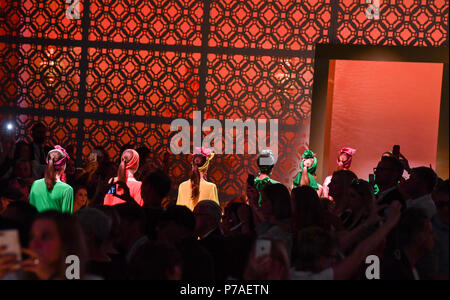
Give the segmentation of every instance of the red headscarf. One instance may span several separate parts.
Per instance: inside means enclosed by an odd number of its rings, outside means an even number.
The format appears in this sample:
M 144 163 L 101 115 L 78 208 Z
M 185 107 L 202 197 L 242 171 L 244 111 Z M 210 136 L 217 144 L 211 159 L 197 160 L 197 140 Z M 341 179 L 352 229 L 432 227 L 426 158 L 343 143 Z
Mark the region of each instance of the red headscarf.
M 133 149 L 128 149 L 124 151 L 121 157 L 121 165 L 124 164 L 125 178 L 125 183 L 128 177 L 128 173 L 127 170 L 132 170 L 136 171 L 138 169 L 139 165 L 139 156 L 138 152 Z M 131 153 L 131 157 L 129 158 L 128 162 L 125 162 L 125 156 L 127 153 Z M 120 169 L 119 167 L 119 173 L 120 171 L 121 167 Z M 119 176 L 117 177 L 120 177 L 120 173 Z
M 356 149 L 345 147 L 339 151 L 339 155 L 340 157 L 340 155 L 344 153 L 347 154 L 348 158 L 343 164 L 344 168 L 348 169 L 349 168 L 350 168 L 352 160 L 352 156 L 356 153 Z M 338 158 L 337 162 L 339 163 L 339 158 L 338 156 Z

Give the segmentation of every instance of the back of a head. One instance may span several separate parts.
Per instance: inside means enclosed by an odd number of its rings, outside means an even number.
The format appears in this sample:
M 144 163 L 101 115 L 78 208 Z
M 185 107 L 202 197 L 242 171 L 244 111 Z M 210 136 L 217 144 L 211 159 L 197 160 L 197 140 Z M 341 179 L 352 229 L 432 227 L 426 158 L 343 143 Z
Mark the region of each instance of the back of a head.
M 258 168 L 262 174 L 270 175 L 274 166 L 275 162 L 272 151 L 270 150 L 262 150 L 257 159 Z
M 267 185 L 262 191 L 265 197 L 270 201 L 272 205 L 273 215 L 277 220 L 289 219 L 292 215 L 292 210 L 291 199 L 289 191 L 283 184 L 278 183 L 276 184 Z
M 295 223 L 298 230 L 311 226 L 315 225 L 321 227 L 325 226 L 324 211 L 321 205 L 319 196 L 316 191 L 312 188 L 308 186 L 301 186 L 293 189 L 291 193 L 294 206 L 294 213 Z
M 142 208 L 134 202 L 135 203 L 124 203 L 116 205 L 115 207 L 120 217 L 121 222 L 121 226 L 123 226 L 123 221 L 127 221 L 129 223 L 140 222 L 142 228 L 140 229 L 144 230 L 146 219 L 145 214 Z
M 162 199 L 166 197 L 170 191 L 171 186 L 172 182 L 169 176 L 161 170 L 158 169 L 147 174 L 144 179 L 142 183 L 142 191 L 146 191 L 149 186 L 159 199 L 158 200 L 160 207 Z M 149 203 L 149 205 L 154 205 L 158 204 L 158 203 Z M 145 195 L 142 196 L 145 198 Z
M 175 279 L 170 277 L 175 273 L 175 267 L 181 267 L 182 263 L 180 253 L 174 248 L 165 245 L 155 244 L 148 242 L 147 243 L 138 248 L 132 257 L 129 266 L 130 280 L 162 280 Z M 180 278 L 175 278 L 177 279 L 181 279 L 181 274 L 179 274 Z
M 413 173 L 413 171 L 425 188 L 428 194 L 432 192 L 435 187 L 437 183 L 437 175 L 431 168 L 423 166 L 421 167 L 412 168 L 411 173 Z
M 396 172 L 397 177 L 401 177 L 403 173 L 404 169 L 404 168 L 400 160 L 393 156 L 382 156 L 380 162 L 385 162 L 390 164 L 394 172 Z
M 85 233 L 91 233 L 95 237 L 95 241 L 98 247 L 106 240 L 109 235 L 111 231 L 112 221 L 108 216 L 99 209 L 87 207 L 81 209 L 75 213 Z
M 295 265 L 302 271 L 318 272 L 317 265 L 320 258 L 328 256 L 338 244 L 337 238 L 329 232 L 319 227 L 311 227 L 301 230 L 298 234 L 296 247 L 297 251 L 296 256 L 298 260 Z
M 424 232 L 426 224 L 428 220 L 426 213 L 422 209 L 418 208 L 409 208 L 403 212 L 399 222 L 397 226 L 398 242 L 398 246 L 408 246 L 415 242 L 416 237 Z
M 351 184 L 352 181 L 358 179 L 355 173 L 349 170 L 336 170 L 338 171 L 334 171 L 332 177 L 333 177 L 340 180 L 345 181 L 345 183 Z
M 215 201 L 209 200 L 203 200 L 198 203 L 195 207 L 193 212 L 194 214 L 195 215 L 199 213 L 204 214 L 209 216 L 215 220 L 217 224 L 220 224 L 221 217 L 222 213 L 222 211 L 220 207 Z
M 162 215 L 160 221 L 164 223 L 173 222 L 179 225 L 184 227 L 188 230 L 194 232 L 195 228 L 195 217 L 191 210 L 185 206 L 174 205 L 166 209 Z

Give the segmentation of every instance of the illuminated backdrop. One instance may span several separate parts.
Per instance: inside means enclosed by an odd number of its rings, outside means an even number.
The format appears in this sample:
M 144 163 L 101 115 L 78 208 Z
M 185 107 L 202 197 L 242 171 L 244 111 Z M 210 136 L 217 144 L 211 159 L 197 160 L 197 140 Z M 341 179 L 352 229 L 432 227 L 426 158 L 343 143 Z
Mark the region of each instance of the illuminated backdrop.
M 21 139 L 29 140 L 29 126 L 40 120 L 51 129 L 50 144 L 74 145 L 79 164 L 94 146 L 102 144 L 116 161 L 122 144 L 129 143 L 136 145 L 145 144 L 152 150 L 156 167 L 162 164 L 162 153 L 169 151 L 170 123 L 175 118 L 192 119 L 193 110 L 200 110 L 204 118 L 279 119 L 279 160 L 272 176 L 289 185 L 298 170 L 298 159 L 308 143 L 315 43 L 343 43 L 373 45 L 448 46 L 448 0 L 381 0 L 380 20 L 366 18 L 367 1 L 306 0 L 247 1 L 227 0 L 216 1 L 160 0 L 81 0 L 80 20 L 68 20 L 65 13 L 68 6 L 64 0 L 26 0 L 18 1 L 0 0 L 0 113 L 2 118 L 15 117 Z M 218 185 L 222 201 L 242 193 L 248 172 L 256 173 L 255 155 L 221 155 L 216 158 L 210 171 L 210 179 Z M 170 174 L 176 185 L 187 178 L 190 168 L 187 156 L 171 156 Z

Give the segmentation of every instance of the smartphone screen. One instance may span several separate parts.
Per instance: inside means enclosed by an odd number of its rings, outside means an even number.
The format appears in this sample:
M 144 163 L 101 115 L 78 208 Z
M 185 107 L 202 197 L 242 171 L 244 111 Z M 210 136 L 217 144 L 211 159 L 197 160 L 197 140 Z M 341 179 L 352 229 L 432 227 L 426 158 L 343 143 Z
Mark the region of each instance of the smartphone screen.
M 3 247 L 7 246 L 6 247 L 4 254 L 12 254 L 16 256 L 18 261 L 22 261 L 21 253 L 21 249 L 19 239 L 19 235 L 18 230 L 14 229 L 11 230 L 1 230 L 0 233 L 0 246 Z
M 263 239 L 259 239 L 256 241 L 255 256 L 257 258 L 266 254 L 270 254 L 271 250 L 271 241 L 269 240 Z

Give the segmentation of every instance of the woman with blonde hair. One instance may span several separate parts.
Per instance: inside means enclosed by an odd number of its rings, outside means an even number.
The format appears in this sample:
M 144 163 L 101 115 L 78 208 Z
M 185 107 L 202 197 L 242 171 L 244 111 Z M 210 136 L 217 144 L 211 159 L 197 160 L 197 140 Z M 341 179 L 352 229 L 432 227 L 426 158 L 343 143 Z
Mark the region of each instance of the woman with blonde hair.
M 194 148 L 192 163 L 192 171 L 190 179 L 181 183 L 178 190 L 178 194 L 177 205 L 187 206 L 192 211 L 193 211 L 198 202 L 205 200 L 211 200 L 220 205 L 219 201 L 217 188 L 215 184 L 207 181 L 207 173 L 210 162 L 214 156 L 212 149 L 201 147 Z
M 30 204 L 36 207 L 39 213 L 40 212 L 48 210 L 56 210 L 60 212 L 72 213 L 73 209 L 73 197 L 74 199 L 73 189 L 70 185 L 66 184 L 66 177 L 64 172 L 66 167 L 66 164 L 70 158 L 65 149 L 58 145 L 48 153 L 46 160 L 47 165 L 44 178 L 34 181 L 30 191 Z

